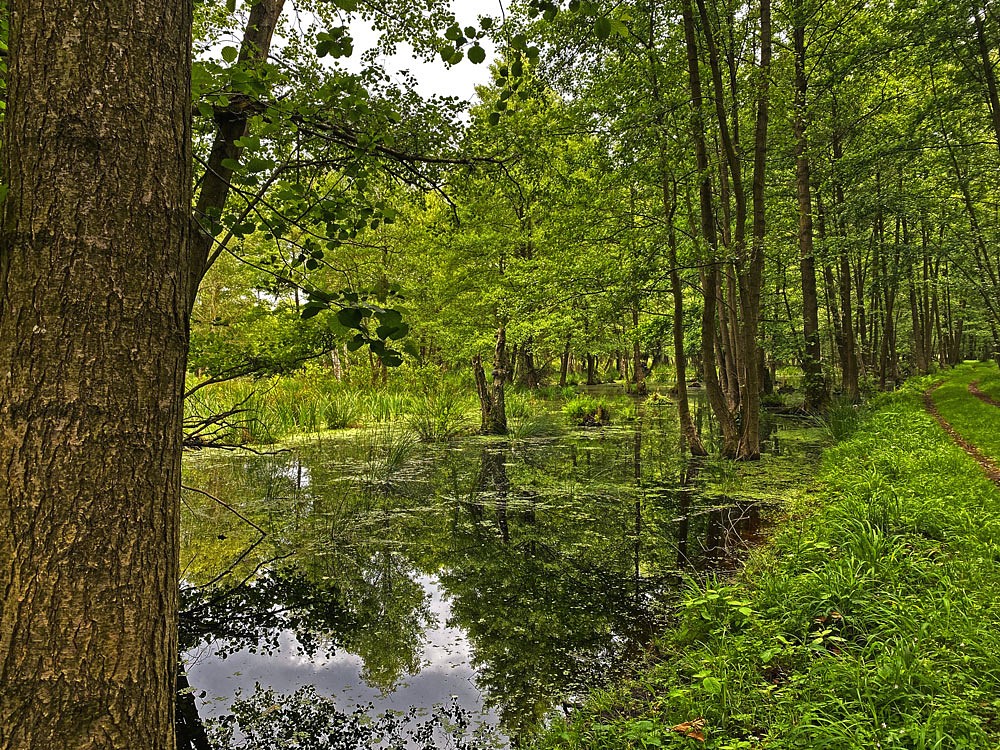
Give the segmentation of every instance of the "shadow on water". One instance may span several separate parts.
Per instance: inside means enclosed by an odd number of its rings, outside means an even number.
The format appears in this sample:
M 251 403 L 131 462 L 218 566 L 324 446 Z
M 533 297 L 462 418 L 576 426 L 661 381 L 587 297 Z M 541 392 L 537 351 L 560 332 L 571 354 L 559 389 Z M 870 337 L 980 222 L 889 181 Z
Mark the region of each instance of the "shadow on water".
M 187 462 L 185 482 L 206 492 L 186 495 L 183 534 L 184 589 L 181 640 L 185 666 L 178 732 L 181 747 L 203 749 L 245 739 L 255 705 L 272 718 L 307 724 L 322 735 L 317 716 L 335 717 L 343 733 L 372 713 L 398 712 L 387 731 L 406 747 L 422 747 L 450 731 L 453 746 L 522 745 L 554 711 L 568 711 L 590 691 L 618 677 L 641 657 L 665 616 L 684 576 L 734 568 L 762 531 L 761 503 L 714 491 L 732 470 L 713 462 L 682 460 L 675 411 L 660 405 L 626 426 L 576 431 L 554 438 L 499 443 L 476 438 L 434 447 L 415 443 L 404 430 L 390 427 L 311 443 L 279 455 L 201 455 Z M 457 740 L 455 731 L 493 726 L 493 738 Z M 266 530 L 267 539 L 247 553 L 257 537 L 253 525 Z M 772 424 L 768 437 L 776 451 L 778 427 Z M 711 433 L 704 408 L 695 415 Z M 212 739 L 205 735 L 199 714 L 207 719 Z

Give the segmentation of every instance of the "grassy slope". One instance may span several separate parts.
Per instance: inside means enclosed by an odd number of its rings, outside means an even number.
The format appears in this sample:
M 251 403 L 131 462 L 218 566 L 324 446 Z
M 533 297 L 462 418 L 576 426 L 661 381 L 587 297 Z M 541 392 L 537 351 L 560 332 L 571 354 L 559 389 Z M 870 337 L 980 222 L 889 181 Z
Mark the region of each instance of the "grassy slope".
M 826 453 L 821 471 L 823 486 L 812 513 L 788 522 L 768 547 L 757 552 L 738 582 L 692 586 L 671 630 L 659 644 L 657 662 L 630 684 L 594 697 L 571 724 L 555 726 L 540 742 L 541 747 L 613 748 L 672 747 L 739 748 L 1000 748 L 1000 493 L 923 410 L 919 395 L 931 380 L 924 380 L 878 402 L 858 433 Z M 939 393 L 945 418 L 956 419 L 972 407 L 962 397 L 991 410 L 983 416 L 1000 426 L 1000 409 L 976 402 L 964 389 L 972 371 L 962 368 Z M 669 730 L 672 726 L 704 718 L 705 742 Z M 986 421 L 964 434 L 971 441 L 994 439 Z M 997 379 L 995 368 L 976 372 L 984 386 Z
M 943 416 L 961 436 L 977 447 L 982 453 L 995 462 L 1000 463 L 1000 408 L 970 396 L 968 389 L 969 382 L 977 381 L 981 391 L 1000 401 L 1000 374 L 994 366 L 980 364 L 976 365 L 964 364 L 933 394 L 934 400 Z

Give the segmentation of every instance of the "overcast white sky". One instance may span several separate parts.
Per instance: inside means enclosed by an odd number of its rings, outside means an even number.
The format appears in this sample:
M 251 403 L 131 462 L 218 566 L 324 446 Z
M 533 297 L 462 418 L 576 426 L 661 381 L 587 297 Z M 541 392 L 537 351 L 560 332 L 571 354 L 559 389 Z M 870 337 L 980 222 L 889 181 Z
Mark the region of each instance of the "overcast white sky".
M 386 60 L 386 70 L 391 71 L 409 70 L 418 81 L 418 92 L 425 96 L 435 94 L 443 96 L 456 96 L 464 100 L 472 100 L 475 96 L 475 87 L 489 82 L 489 67 L 493 57 L 493 48 L 487 39 L 480 42 L 487 52 L 487 61 L 477 65 L 465 60 L 449 69 L 438 56 L 432 63 L 412 58 L 412 49 L 405 45 L 400 45 L 397 54 Z M 452 0 L 452 7 L 460 26 L 476 25 L 479 15 L 487 15 L 500 18 L 500 0 Z M 364 51 L 373 47 L 376 36 L 371 28 L 359 23 L 350 27 L 355 44 L 355 60 Z

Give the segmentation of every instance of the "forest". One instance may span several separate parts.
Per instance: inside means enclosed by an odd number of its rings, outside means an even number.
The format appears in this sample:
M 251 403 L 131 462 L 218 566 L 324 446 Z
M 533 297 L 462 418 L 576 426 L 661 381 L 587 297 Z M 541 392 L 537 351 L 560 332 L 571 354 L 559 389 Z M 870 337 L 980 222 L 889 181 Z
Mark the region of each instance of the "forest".
M 0 750 L 255 750 L 349 748 L 988 748 L 1000 745 L 1000 608 L 1000 241 L 999 17 L 989 3 L 946 0 L 454 0 L 188 0 L 167 4 L 4 1 L 0 32 L 2 98 L 0 294 Z M 431 93 L 420 77 L 432 63 L 446 76 L 480 71 L 474 98 Z

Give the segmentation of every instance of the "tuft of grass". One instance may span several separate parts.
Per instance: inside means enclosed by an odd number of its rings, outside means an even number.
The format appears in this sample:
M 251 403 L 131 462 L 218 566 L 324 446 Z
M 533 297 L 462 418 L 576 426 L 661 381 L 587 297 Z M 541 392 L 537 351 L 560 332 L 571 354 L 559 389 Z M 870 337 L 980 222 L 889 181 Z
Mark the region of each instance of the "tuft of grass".
M 568 401 L 563 408 L 563 412 L 572 423 L 584 426 L 595 426 L 606 425 L 611 422 L 611 408 L 608 402 L 602 399 L 601 400 L 588 396 L 581 396 Z
M 472 424 L 468 416 L 470 406 L 468 398 L 456 391 L 434 391 L 414 400 L 408 423 L 422 441 L 429 442 L 447 441 L 470 431 Z
M 371 430 L 362 432 L 356 439 L 359 454 L 363 457 L 359 479 L 366 488 L 387 491 L 411 479 L 413 463 L 418 447 L 418 441 L 414 433 L 391 423 L 384 423 Z
M 848 400 L 834 400 L 823 414 L 818 417 L 819 424 L 835 443 L 849 438 L 859 428 L 863 420 L 863 413 L 860 406 L 852 403 Z
M 559 433 L 560 427 L 552 415 L 539 400 L 527 393 L 522 393 L 515 391 L 509 391 L 505 397 L 505 404 L 507 412 L 508 433 L 511 438 L 517 440 L 524 440 L 551 436 Z

